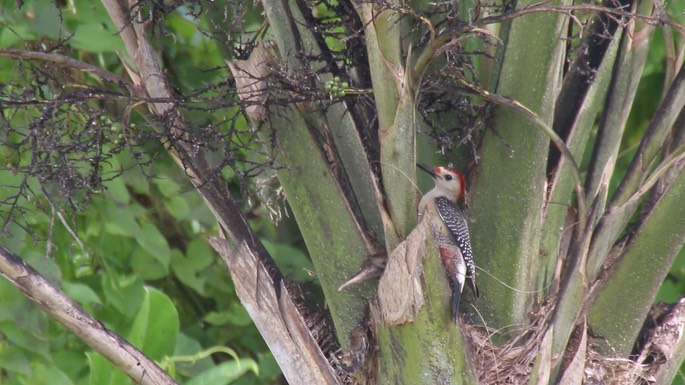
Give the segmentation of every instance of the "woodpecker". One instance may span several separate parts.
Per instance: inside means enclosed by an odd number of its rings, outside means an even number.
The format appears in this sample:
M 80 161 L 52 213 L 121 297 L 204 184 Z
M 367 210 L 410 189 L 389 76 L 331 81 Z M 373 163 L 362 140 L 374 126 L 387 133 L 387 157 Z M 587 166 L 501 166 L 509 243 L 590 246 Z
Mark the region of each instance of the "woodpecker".
M 449 167 L 437 167 L 433 170 L 423 164 L 416 164 L 419 168 L 428 173 L 434 179 L 435 187 L 422 197 L 418 209 L 419 216 L 428 215 L 438 246 L 442 262 L 452 285 L 451 309 L 453 322 L 457 321 L 459 303 L 465 282 L 469 284 L 475 298 L 480 297 L 475 281 L 475 267 L 466 218 L 456 204 L 464 194 L 464 179 L 461 173 Z

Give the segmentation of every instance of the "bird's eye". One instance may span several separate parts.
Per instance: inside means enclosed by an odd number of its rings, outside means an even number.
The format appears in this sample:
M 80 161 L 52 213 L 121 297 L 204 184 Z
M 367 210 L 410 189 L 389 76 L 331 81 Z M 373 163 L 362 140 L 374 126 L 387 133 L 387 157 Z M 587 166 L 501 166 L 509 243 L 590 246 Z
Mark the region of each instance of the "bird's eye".
M 445 180 L 449 181 L 453 180 L 453 178 L 451 174 L 447 174 L 446 176 L 445 174 Z

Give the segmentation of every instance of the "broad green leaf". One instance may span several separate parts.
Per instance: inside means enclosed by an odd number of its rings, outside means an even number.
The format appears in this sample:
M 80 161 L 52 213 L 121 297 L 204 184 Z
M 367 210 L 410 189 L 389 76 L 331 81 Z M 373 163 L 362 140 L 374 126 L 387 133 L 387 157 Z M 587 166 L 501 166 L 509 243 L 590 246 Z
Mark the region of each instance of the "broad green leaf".
M 106 162 L 102 162 L 102 168 L 101 172 L 103 177 L 103 184 L 106 189 L 106 195 L 115 202 L 121 204 L 127 204 L 130 200 L 130 195 L 126 185 L 124 179 L 120 177 L 120 173 L 122 173 L 121 166 L 117 156 L 109 158 Z
M 267 352 L 259 356 L 259 377 L 265 380 L 265 382 L 271 383 L 275 381 L 281 373 L 281 371 L 276 361 L 271 352 Z
M 67 8 L 63 10 L 63 18 L 68 29 L 73 32 L 73 37 L 69 40 L 68 44 L 77 49 L 98 53 L 113 53 L 119 51 L 122 55 L 126 55 L 126 50 L 120 37 L 106 10 L 101 4 L 84 0 L 70 0 Z
M 123 385 L 132 384 L 131 380 L 125 374 L 109 361 L 103 357 L 98 353 L 92 352 L 86 353 L 90 366 L 90 370 L 89 385 Z
M 60 11 L 53 2 L 43 0 L 39 1 L 26 3 L 31 7 L 22 9 L 26 11 L 24 13 L 33 32 L 39 35 L 49 37 L 55 39 L 64 38 L 64 32 L 61 25 Z
M 228 310 L 219 312 L 211 312 L 206 316 L 204 317 L 204 321 L 214 325 L 224 325 L 229 324 L 237 326 L 247 326 L 253 322 L 244 307 L 237 302 L 233 302 Z
M 0 310 L 0 321 L 10 320 L 11 321 L 18 321 L 16 317 L 20 316 L 26 319 L 35 308 L 21 293 L 17 288 L 8 281 L 0 278 Z
M 107 274 L 103 275 L 102 281 L 103 291 L 107 303 L 112 305 L 120 312 L 127 315 L 135 315 L 145 295 L 142 282 L 138 276 L 126 276 L 120 275 L 115 272 L 110 270 Z
M 663 283 L 658 292 L 655 302 L 672 303 L 677 302 L 680 298 L 683 292 L 682 287 L 678 286 L 673 282 L 667 278 Z
M 263 239 L 262 242 L 279 267 L 282 273 L 289 278 L 300 282 L 313 280 L 307 271 L 314 271 L 313 264 L 306 254 L 301 250 L 285 244 L 272 242 Z
M 190 208 L 187 201 L 184 196 L 174 196 L 164 201 L 164 206 L 174 218 L 180 221 L 185 219 L 189 216 L 190 212 Z
M 184 18 L 178 13 L 172 13 L 166 20 L 166 24 L 173 30 L 183 43 L 190 43 L 197 34 L 197 27 L 194 21 Z
M 189 362 L 181 361 L 175 363 L 175 368 L 178 372 L 188 376 L 189 377 L 193 377 L 211 368 L 215 365 L 210 355 L 203 358 Z M 193 356 L 203 350 L 202 344 L 195 339 L 183 333 L 179 333 L 176 342 L 176 346 L 173 355 L 176 356 Z
M 140 246 L 136 246 L 131 253 L 130 266 L 138 276 L 145 280 L 154 280 L 162 278 L 168 274 L 168 265 L 167 260 L 158 258 L 148 252 Z
M 85 357 L 87 347 L 85 344 L 75 343 L 79 338 L 67 331 L 62 328 L 67 333 L 67 338 L 63 338 L 64 344 L 53 348 L 52 355 L 53 360 L 52 363 L 70 377 L 75 382 L 81 384 L 85 384 L 88 377 L 89 364 Z
M 150 195 L 150 182 L 149 178 L 145 175 L 143 175 L 139 169 L 136 168 L 123 174 L 122 176 L 127 186 L 129 186 L 137 193 L 146 195 Z M 127 163 L 121 159 L 122 165 L 136 164 L 135 161 L 131 160 Z
M 149 253 L 161 264 L 166 267 L 168 266 L 171 255 L 171 250 L 165 237 L 153 223 L 144 223 L 141 227 L 140 232 L 135 235 L 136 239 L 142 248 Z
M 14 222 L 8 225 L 7 231 L 10 236 L 0 236 L 0 244 L 7 248 L 16 254 L 20 255 L 23 249 L 27 246 L 26 237 L 26 232 L 19 226 Z M 0 192 L 0 197 L 4 195 Z M 2 183 L 1 178 L 0 176 L 0 183 Z M 0 175 L 2 175 L 1 171 Z
M 169 178 L 158 178 L 153 180 L 153 182 L 159 189 L 163 196 L 167 197 L 171 197 L 178 196 L 181 188 L 179 184 L 173 180 Z
M 92 245 L 94 255 L 100 256 L 105 259 L 108 264 L 109 265 L 117 270 L 122 269 L 127 269 L 129 265 L 129 259 L 134 249 L 138 246 L 135 240 L 127 236 L 118 235 L 105 232 L 98 236 L 93 235 Z
M 7 28 L 0 29 L 0 47 L 13 47 L 23 42 L 22 38 L 28 40 L 35 39 L 37 35 L 35 35 L 31 29 L 25 25 L 13 25 L 11 30 Z
M 112 27 L 103 23 L 89 23 L 78 26 L 75 31 L 74 35 L 69 41 L 70 45 L 76 49 L 98 53 L 126 52 L 125 48 L 121 40 L 117 35 L 117 31 Z
M 107 190 L 107 196 L 111 198 L 114 202 L 122 204 L 127 204 L 130 200 L 130 195 L 126 186 L 122 178 L 117 177 L 111 180 L 103 182 L 103 183 Z
M 68 376 L 57 367 L 50 365 L 36 362 L 32 366 L 31 385 L 73 385 L 74 383 Z
M 51 218 L 46 212 L 42 211 L 33 211 L 26 216 L 26 219 L 27 223 L 33 226 L 41 225 L 43 224 L 47 224 L 51 222 Z
M 177 311 L 173 303 L 165 294 L 158 290 L 151 287 L 145 287 L 145 294 L 143 302 L 139 309 L 138 313 L 131 328 L 127 334 L 127 340 L 139 348 L 149 357 L 155 360 L 159 361 L 165 356 L 172 355 L 174 351 L 177 336 L 179 332 L 180 324 Z
M 3 341 L 0 345 L 0 367 L 3 371 L 12 375 L 12 373 L 20 373 L 26 375 L 30 374 L 31 370 L 29 360 L 25 352 L 20 348 L 7 343 L 7 341 Z
M 62 290 L 72 299 L 81 304 L 102 304 L 101 300 L 94 290 L 85 284 L 62 281 L 61 286 Z
M 174 273 L 184 284 L 192 288 L 203 296 L 206 295 L 206 284 L 208 277 L 198 274 L 212 264 L 215 258 L 213 253 L 204 241 L 194 240 L 189 243 L 185 257 L 180 251 L 174 249 L 172 252 L 172 259 L 171 266 Z
M 17 321 L 6 321 L 0 322 L 0 334 L 13 345 L 20 347 L 26 351 L 35 353 L 45 359 L 49 359 L 50 355 L 49 349 L 49 345 L 45 343 L 47 337 L 46 330 L 47 323 L 45 319 L 38 323 L 40 317 L 45 317 L 44 314 L 31 311 L 26 313 L 24 318 L 20 315 L 15 315 Z M 28 321 L 23 324 L 22 321 Z
M 134 214 L 129 210 L 122 209 L 112 202 L 106 202 L 104 208 L 104 220 L 106 221 L 105 228 L 106 231 L 112 234 L 135 237 L 141 234 L 141 228 L 135 218 Z

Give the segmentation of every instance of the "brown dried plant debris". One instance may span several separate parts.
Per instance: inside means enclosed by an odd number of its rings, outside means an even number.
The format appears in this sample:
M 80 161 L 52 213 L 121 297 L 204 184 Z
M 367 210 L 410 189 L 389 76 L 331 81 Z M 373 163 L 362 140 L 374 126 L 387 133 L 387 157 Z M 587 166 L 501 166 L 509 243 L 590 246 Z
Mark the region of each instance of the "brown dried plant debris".
M 547 303 L 540 306 L 530 314 L 531 322 L 529 326 L 518 331 L 516 336 L 501 346 L 496 345 L 490 340 L 493 332 L 479 326 L 464 324 L 464 335 L 469 338 L 475 365 L 478 375 L 479 383 L 491 385 L 506 384 L 527 384 L 532 370 L 536 355 L 538 354 L 541 342 L 545 334 L 552 308 L 551 304 Z
M 644 327 L 631 359 L 617 357 L 600 353 L 600 344 L 597 338 L 588 338 L 583 379 L 583 384 L 622 385 L 630 384 L 651 385 L 663 380 L 661 370 L 671 363 L 679 349 L 685 326 L 685 298 L 674 304 L 668 305 L 659 304 L 655 305 Z M 517 331 L 517 335 L 502 346 L 497 346 L 491 341 L 492 331 L 479 326 L 463 324 L 464 334 L 469 340 L 480 383 L 489 385 L 508 384 L 529 384 L 535 360 L 540 350 L 543 338 L 548 329 L 553 303 L 549 302 L 540 306 L 530 314 L 531 318 L 530 326 Z

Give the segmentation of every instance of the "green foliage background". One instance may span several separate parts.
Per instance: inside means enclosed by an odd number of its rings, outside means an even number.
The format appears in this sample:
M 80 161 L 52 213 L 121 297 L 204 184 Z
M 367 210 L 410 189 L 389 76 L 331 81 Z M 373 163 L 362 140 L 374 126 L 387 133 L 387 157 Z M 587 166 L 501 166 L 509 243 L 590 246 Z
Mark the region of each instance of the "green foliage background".
M 105 325 L 120 334 L 186 384 L 272 384 L 281 374 L 274 360 L 238 299 L 225 267 L 205 241 L 206 237 L 217 233 L 217 225 L 208 209 L 186 178 L 158 144 L 152 144 L 142 159 L 125 149 L 107 160 L 103 175 L 105 190 L 92 196 L 74 212 L 64 211 L 64 218 L 77 235 L 78 241 L 49 208 L 49 202 L 39 193 L 36 200 L 19 199 L 17 205 L 28 210 L 14 222 L 8 222 L 0 242 L 22 257 Z M 108 362 L 36 308 L 8 281 L 0 279 L 0 384 L 123 384 L 131 381 Z M 0 48 L 28 49 L 38 44 L 54 45 L 63 42 L 60 51 L 117 73 L 124 71 L 115 53 L 125 51 L 104 8 L 97 2 L 74 1 L 58 9 L 52 1 L 32 1 L 17 9 L 14 1 L 4 1 L 0 8 Z M 157 36 L 164 47 L 164 58 L 177 86 L 187 91 L 225 75 L 225 71 L 210 70 L 222 64 L 216 45 L 198 30 L 204 21 L 191 19 L 179 10 L 166 18 L 167 36 Z M 256 229 L 274 256 L 283 256 L 281 268 L 294 279 L 311 280 L 305 271 L 312 266 L 300 246 L 301 238 L 287 225 L 289 218 L 283 220 L 284 231 L 278 231 L 260 207 L 250 208 L 245 201 L 245 209 L 253 211 L 251 227 Z M 12 197 L 25 175 L 12 172 L 12 167 L 29 164 L 32 153 L 15 154 L 9 147 L 1 147 L 0 154 L 3 165 L 0 175 L 0 199 Z M 0 58 L 0 84 L 5 94 L 12 92 L 10 84 L 17 84 L 18 62 Z M 28 112 L 3 107 L 2 118 L 15 127 L 26 121 Z M 122 137 L 122 124 L 103 117 L 100 123 L 110 126 L 110 150 Z M 234 176 L 227 171 L 225 177 L 239 196 L 240 192 Z M 87 117 L 74 113 L 70 124 L 84 124 Z M 87 74 L 71 74 L 97 84 L 99 80 Z M 27 185 L 34 191 L 41 191 L 35 180 Z M 199 110 L 193 117 L 197 119 L 210 119 Z M 8 206 L 3 206 L 3 220 L 7 220 Z
M 61 213 L 77 235 L 71 234 L 33 180 L 28 185 L 36 194 L 34 201 L 21 198 L 15 205 L 28 211 L 6 224 L 1 242 L 22 257 L 108 327 L 122 335 L 186 384 L 273 384 L 279 376 L 277 365 L 237 298 L 226 270 L 204 239 L 217 233 L 217 225 L 200 197 L 159 145 L 149 145 L 143 159 L 124 148 L 106 161 L 104 191 L 90 196 L 78 211 Z M 33 306 L 15 287 L 0 279 L 0 384 L 122 384 L 129 380 L 96 353 Z M 98 2 L 74 0 L 60 7 L 48 0 L 28 1 L 19 9 L 14 1 L 0 2 L 0 48 L 29 48 L 42 44 L 58 46 L 60 51 L 118 74 L 124 72 L 116 53 L 125 51 L 105 10 Z M 226 76 L 219 47 L 203 33 L 208 21 L 190 17 L 182 6 L 165 19 L 166 32 L 155 35 L 168 73 L 183 94 Z M 253 206 L 245 198 L 244 209 L 249 212 L 252 224 L 286 275 L 316 290 L 316 281 L 306 273 L 312 269 L 296 227 L 286 215 L 277 227 L 270 221 L 265 207 Z M 622 156 L 618 161 L 625 170 L 649 120 L 662 87 L 665 54 L 662 39 L 655 38 L 632 115 L 630 132 L 622 146 Z M 17 154 L 5 146 L 0 149 L 0 200 L 12 197 L 25 176 L 12 170 L 30 162 L 31 153 Z M 685 292 L 685 257 L 681 253 L 657 299 L 672 302 Z M 0 86 L 5 94 L 21 91 L 6 88 L 17 83 L 18 63 L 0 58 Z M 103 116 L 101 124 L 110 125 L 110 150 L 123 138 L 122 127 L 115 117 Z M 3 108 L 2 119 L 16 127 L 27 120 L 28 111 Z M 236 113 L 229 107 L 227 112 L 195 110 L 188 115 L 200 122 Z M 259 10 L 253 10 L 244 29 L 248 38 L 261 28 Z M 249 196 L 229 170 L 222 175 L 237 195 Z M 97 84 L 99 80 L 87 74 L 66 74 Z M 70 124 L 85 124 L 87 117 L 74 113 Z M 239 118 L 235 126 L 245 128 L 248 123 Z M 245 159 L 249 154 L 239 153 L 235 158 Z

